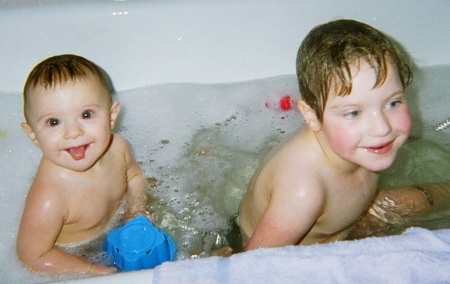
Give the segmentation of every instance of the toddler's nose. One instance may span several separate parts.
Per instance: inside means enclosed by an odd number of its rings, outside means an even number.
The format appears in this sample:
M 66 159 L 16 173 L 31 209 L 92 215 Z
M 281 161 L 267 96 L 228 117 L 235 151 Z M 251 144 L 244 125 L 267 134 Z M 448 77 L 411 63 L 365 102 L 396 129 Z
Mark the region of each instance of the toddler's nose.
M 391 132 L 392 128 L 388 118 L 385 113 L 381 112 L 374 112 L 369 122 L 370 124 L 369 133 L 373 136 L 385 136 Z

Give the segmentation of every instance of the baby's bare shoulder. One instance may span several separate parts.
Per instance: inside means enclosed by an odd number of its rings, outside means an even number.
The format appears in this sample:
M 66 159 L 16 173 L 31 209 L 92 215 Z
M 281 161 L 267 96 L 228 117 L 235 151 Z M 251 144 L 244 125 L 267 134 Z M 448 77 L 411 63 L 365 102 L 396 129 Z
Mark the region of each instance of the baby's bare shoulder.
M 112 142 L 111 146 L 114 147 L 128 148 L 129 146 L 129 144 L 127 140 L 122 136 L 118 134 L 112 134 Z
M 51 170 L 45 165 L 41 164 L 37 173 L 36 174 L 34 181 L 29 190 L 27 196 L 26 207 L 26 211 L 32 214 L 26 214 L 30 219 L 35 220 L 41 216 L 49 216 L 45 214 L 56 216 L 62 216 L 66 211 L 66 199 L 65 201 L 67 187 L 61 186 L 60 181 L 60 173 L 55 170 Z M 46 217 L 42 219 L 48 218 Z
M 110 159 L 116 159 L 114 160 L 121 159 L 121 161 L 124 157 L 127 161 L 132 154 L 132 151 L 130 145 L 126 139 L 120 135 L 116 134 L 113 134 L 112 139 L 111 145 L 107 152 L 105 154 L 105 158 Z

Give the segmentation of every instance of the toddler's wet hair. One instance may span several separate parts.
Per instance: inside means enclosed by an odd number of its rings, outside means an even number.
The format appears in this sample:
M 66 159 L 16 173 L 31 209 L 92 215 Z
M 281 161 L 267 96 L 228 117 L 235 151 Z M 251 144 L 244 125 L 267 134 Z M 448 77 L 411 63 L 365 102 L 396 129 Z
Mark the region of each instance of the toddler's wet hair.
M 397 67 L 404 89 L 412 82 L 412 73 L 409 64 L 400 56 L 399 52 L 392 39 L 369 25 L 354 20 L 342 19 L 316 26 L 308 34 L 303 41 L 298 51 L 297 58 L 297 73 L 301 95 L 307 104 L 314 109 L 318 117 L 322 122 L 323 114 L 330 90 L 335 91 L 338 96 L 344 96 L 350 94 L 352 89 L 352 80 L 351 69 L 354 64 L 359 65 L 361 61 L 366 62 L 375 70 L 376 78 L 374 88 L 383 84 L 387 76 L 389 62 Z

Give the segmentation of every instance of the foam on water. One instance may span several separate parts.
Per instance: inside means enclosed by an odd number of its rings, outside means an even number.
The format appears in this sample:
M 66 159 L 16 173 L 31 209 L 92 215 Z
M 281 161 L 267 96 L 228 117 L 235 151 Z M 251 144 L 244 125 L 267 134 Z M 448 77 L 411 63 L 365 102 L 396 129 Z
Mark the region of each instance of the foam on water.
M 129 139 L 147 177 L 151 177 L 151 193 L 158 201 L 151 204 L 151 209 L 156 212 L 157 223 L 171 234 L 180 247 L 179 259 L 208 255 L 212 247 L 222 236 L 223 231 L 228 227 L 230 216 L 236 213 L 239 203 L 248 181 L 259 163 L 260 154 L 304 122 L 296 110 L 284 112 L 267 108 L 264 103 L 269 99 L 289 95 L 294 99 L 299 96 L 297 83 L 294 76 L 281 76 L 274 78 L 240 83 L 220 85 L 200 85 L 192 84 L 162 85 L 121 93 L 118 98 L 132 113 L 127 111 L 120 132 Z M 135 125 L 133 121 L 156 122 L 150 127 L 146 125 Z M 146 120 L 142 120 L 142 110 L 149 107 Z M 140 102 L 143 98 L 152 100 L 145 107 Z M 164 96 L 166 100 L 160 100 L 159 96 Z M 136 127 L 142 130 L 137 132 Z
M 247 184 L 267 150 L 304 123 L 297 110 L 282 112 L 265 107 L 267 99 L 289 95 L 298 98 L 298 87 L 294 74 L 246 82 L 212 85 L 190 84 L 170 84 L 158 85 L 122 92 L 115 97 L 122 105 L 122 112 L 117 131 L 129 140 L 137 159 L 148 178 L 149 191 L 156 198 L 148 206 L 155 213 L 158 225 L 170 233 L 180 248 L 178 256 L 182 259 L 207 256 L 212 248 L 223 243 L 223 236 L 229 225 L 229 219 L 237 212 L 240 200 Z M 25 197 L 37 167 L 41 153 L 20 130 L 20 124 L 23 120 L 21 95 L 17 94 L 0 94 L 0 167 L 2 171 L 0 218 L 1 231 L 0 242 L 0 278 L 8 283 L 39 282 L 50 279 L 29 274 L 21 268 L 15 257 L 15 240 Z M 434 110 L 438 108 L 450 109 L 433 96 L 429 99 L 412 98 L 411 111 L 417 126 L 413 133 L 418 139 L 405 145 L 393 168 L 383 174 L 381 185 L 388 186 L 447 179 L 450 168 L 449 131 L 436 132 L 427 129 L 435 127 L 421 122 L 421 116 L 433 116 L 426 121 L 433 123 L 441 119 Z M 444 84 L 437 84 L 435 79 L 445 82 L 450 69 L 446 67 L 447 73 L 426 70 L 426 76 L 420 77 L 412 89 L 413 93 L 434 94 L 448 91 Z M 448 117 L 448 113 L 442 113 L 443 118 Z

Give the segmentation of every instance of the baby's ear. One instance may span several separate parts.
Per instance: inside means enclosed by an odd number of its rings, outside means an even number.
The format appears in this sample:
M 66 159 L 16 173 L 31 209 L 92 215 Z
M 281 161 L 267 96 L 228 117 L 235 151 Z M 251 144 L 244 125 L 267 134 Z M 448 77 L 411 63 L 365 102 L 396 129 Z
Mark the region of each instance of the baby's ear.
M 311 130 L 316 132 L 321 130 L 321 123 L 317 116 L 316 112 L 302 99 L 298 101 L 297 106 L 297 107 L 303 116 L 306 122 L 306 123 Z
M 37 147 L 40 147 L 37 139 L 35 133 L 29 124 L 25 122 L 24 121 L 21 125 L 23 131 Z
M 115 126 L 117 120 L 119 116 L 120 110 L 120 104 L 116 101 L 112 104 L 110 112 L 110 124 L 111 130 L 113 130 Z

